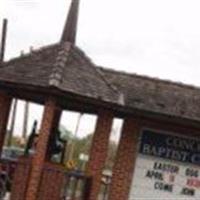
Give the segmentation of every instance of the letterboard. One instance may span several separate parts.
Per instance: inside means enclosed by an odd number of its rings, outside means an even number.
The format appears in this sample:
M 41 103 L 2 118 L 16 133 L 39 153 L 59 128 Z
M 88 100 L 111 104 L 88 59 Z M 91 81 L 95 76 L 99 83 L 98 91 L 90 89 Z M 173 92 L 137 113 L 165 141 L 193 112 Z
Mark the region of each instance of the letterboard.
M 200 200 L 200 140 L 192 137 L 185 137 L 180 134 L 168 133 L 161 131 L 154 130 L 144 129 L 141 134 L 139 142 L 137 158 L 129 196 L 129 200 Z

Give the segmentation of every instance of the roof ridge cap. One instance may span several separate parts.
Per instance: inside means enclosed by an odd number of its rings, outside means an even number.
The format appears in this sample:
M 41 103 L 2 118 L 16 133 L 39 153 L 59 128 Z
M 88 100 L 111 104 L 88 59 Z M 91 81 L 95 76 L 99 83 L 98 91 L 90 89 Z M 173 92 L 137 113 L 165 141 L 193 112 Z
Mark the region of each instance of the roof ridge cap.
M 95 69 L 98 74 L 99 74 L 106 84 L 107 85 L 115 92 L 119 92 L 118 91 L 117 87 L 116 87 L 108 80 L 107 79 L 104 75 L 103 71 L 99 68 L 95 66 L 94 67 Z
M 62 80 L 63 75 L 63 71 L 66 64 L 68 60 L 69 53 L 71 49 L 72 45 L 70 42 L 65 42 L 61 43 L 61 48 L 58 52 L 56 59 L 56 60 L 53 66 L 52 71 L 49 77 L 49 85 L 52 86 L 59 87 L 60 84 Z
M 93 63 L 91 59 L 87 56 L 83 50 L 77 46 L 73 46 L 73 49 L 75 52 L 76 53 L 81 57 L 86 60 L 84 61 L 87 62 L 90 66 L 94 68 L 94 69 L 98 74 L 101 78 L 106 84 L 107 85 L 115 92 L 119 92 L 118 89 L 107 80 L 102 71 L 100 68 L 101 67 L 99 67 Z
M 103 71 L 98 67 L 97 66 L 90 58 L 81 48 L 76 45 L 72 45 L 72 49 L 73 53 L 74 53 L 78 56 L 82 58 L 84 63 L 87 63 L 88 65 L 89 66 L 94 70 L 97 75 L 105 84 L 109 89 L 115 93 L 117 93 L 118 97 L 118 104 L 119 102 L 122 106 L 124 103 L 124 94 L 120 91 L 119 91 L 117 87 L 114 86 L 116 85 L 114 85 L 108 80 L 107 79 L 104 75 Z
M 95 66 L 93 66 L 95 70 L 99 75 L 100 77 L 111 90 L 118 94 L 118 102 L 119 104 L 124 105 L 125 103 L 124 93 L 121 91 L 106 78 L 103 71 L 102 70 L 102 69 L 94 65 Z

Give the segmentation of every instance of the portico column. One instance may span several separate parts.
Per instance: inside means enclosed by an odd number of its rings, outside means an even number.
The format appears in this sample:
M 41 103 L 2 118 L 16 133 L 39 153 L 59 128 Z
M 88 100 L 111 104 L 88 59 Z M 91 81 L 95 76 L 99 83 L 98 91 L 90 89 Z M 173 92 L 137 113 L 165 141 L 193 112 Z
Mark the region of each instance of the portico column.
M 43 166 L 46 159 L 48 146 L 48 143 L 52 128 L 53 128 L 54 124 L 53 125 L 57 111 L 58 107 L 57 109 L 56 101 L 53 99 L 48 99 L 45 104 L 45 105 L 42 122 L 37 145 L 36 150 L 36 152 L 33 158 L 32 165 L 32 167 L 29 181 L 25 200 L 37 200 L 37 197 L 39 186 L 40 181 L 42 173 Z
M 6 134 L 7 130 L 7 127 L 9 115 L 12 99 L 12 98 L 5 93 L 1 91 L 0 92 L 0 156 L 2 151 L 2 150 Z
M 128 118 L 129 119 L 125 119 L 123 127 L 119 145 L 117 152 L 115 164 L 113 168 L 113 173 L 112 180 L 109 197 L 108 199 L 111 200 L 128 200 L 129 191 L 131 185 L 136 157 L 138 142 L 138 137 L 140 129 L 138 122 L 134 119 Z
M 50 144 L 49 144 L 51 140 L 55 140 L 54 133 L 55 135 L 58 129 L 59 129 L 59 125 L 62 113 L 62 109 L 57 107 L 55 111 L 54 118 L 53 120 L 51 129 L 49 138 L 48 143 L 48 145 L 46 153 L 46 160 L 50 160 L 51 158 L 50 151 L 51 153 L 50 149 L 52 148 Z
M 92 184 L 90 196 L 88 200 L 97 200 L 97 197 L 100 190 L 102 173 L 105 163 L 107 157 L 109 142 L 110 134 L 112 126 L 113 118 L 113 113 L 112 113 L 108 111 L 101 111 L 98 116 L 96 127 L 93 138 L 92 145 L 90 152 L 90 158 L 87 167 L 87 174 L 92 177 Z

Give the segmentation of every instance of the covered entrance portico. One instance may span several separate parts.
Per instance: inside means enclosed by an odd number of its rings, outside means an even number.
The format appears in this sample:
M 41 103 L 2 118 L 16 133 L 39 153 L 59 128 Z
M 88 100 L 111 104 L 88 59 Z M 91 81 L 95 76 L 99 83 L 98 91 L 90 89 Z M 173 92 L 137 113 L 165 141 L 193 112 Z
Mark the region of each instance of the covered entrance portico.
M 21 159 L 16 172 L 11 195 L 11 200 L 35 200 L 42 199 L 59 200 L 62 191 L 64 167 L 60 165 L 56 165 L 50 162 L 49 157 L 50 139 L 57 129 L 63 109 L 77 111 L 84 113 L 91 113 L 97 115 L 97 121 L 90 153 L 90 157 L 85 174 L 92 179 L 89 191 L 87 195 L 86 199 L 91 200 L 97 200 L 101 184 L 102 173 L 106 160 L 111 129 L 114 117 L 122 118 L 124 122 L 113 171 L 112 182 L 110 187 L 108 200 L 128 200 L 132 185 L 135 166 L 138 155 L 138 148 L 141 142 L 141 131 L 146 128 L 171 132 L 198 138 L 200 133 L 200 109 L 198 105 L 200 100 L 200 89 L 179 84 L 141 76 L 133 75 L 102 68 L 95 66 L 87 56 L 75 45 L 79 0 L 72 0 L 72 2 L 67 21 L 61 39 L 58 43 L 33 51 L 28 54 L 1 64 L 0 69 L 0 153 L 3 146 L 11 103 L 13 98 L 17 98 L 34 102 L 44 105 L 43 117 L 41 124 L 38 142 L 33 157 L 26 157 Z M 46 173 L 48 170 L 53 172 L 51 176 Z

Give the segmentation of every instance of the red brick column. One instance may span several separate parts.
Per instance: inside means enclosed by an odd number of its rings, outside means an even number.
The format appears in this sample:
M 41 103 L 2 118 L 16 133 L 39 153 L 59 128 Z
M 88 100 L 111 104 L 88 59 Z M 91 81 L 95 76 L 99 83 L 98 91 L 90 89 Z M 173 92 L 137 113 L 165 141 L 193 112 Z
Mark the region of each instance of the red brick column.
M 31 165 L 31 158 L 24 157 L 20 157 L 17 162 L 17 164 L 15 168 L 14 176 L 12 180 L 11 196 L 10 196 L 9 200 L 23 200 L 25 199 L 25 195 L 27 190 L 27 183 L 30 175 Z
M 97 119 L 96 129 L 93 137 L 92 146 L 90 152 L 90 159 L 87 166 L 87 174 L 93 178 L 92 181 L 91 191 L 89 200 L 97 200 L 97 197 L 100 190 L 102 173 L 105 163 L 107 156 L 110 134 L 112 126 L 113 119 L 113 115 L 111 112 L 105 111 L 101 111 L 103 112 L 99 113 L 98 120 Z
M 43 174 L 41 180 L 41 182 L 38 194 L 37 200 L 63 200 L 61 197 L 63 193 L 63 188 L 65 181 L 66 178 L 65 175 L 66 170 L 61 165 L 53 163 L 45 163 L 44 168 Z
M 9 115 L 12 99 L 12 98 L 5 93 L 0 91 L 0 156 L 1 154 L 1 153 L 4 142 L 7 129 L 6 130 L 7 126 Z
M 139 130 L 140 128 L 137 122 L 133 119 L 126 119 L 124 123 L 120 141 L 117 153 L 116 158 L 115 164 L 113 170 L 113 175 L 112 180 L 109 197 L 109 200 L 127 200 L 129 195 L 130 186 L 131 186 L 132 179 L 136 157 L 138 141 Z
M 37 200 L 38 197 L 37 197 L 39 189 L 40 179 L 41 181 L 42 170 L 46 159 L 46 155 L 48 144 L 49 136 L 50 136 L 53 125 L 53 123 L 55 119 L 57 108 L 56 103 L 54 99 L 50 99 L 46 101 L 45 106 L 42 122 L 38 141 L 36 149 L 36 153 L 33 158 L 32 165 L 31 173 L 28 185 L 28 187 L 25 200 Z
M 55 139 L 53 135 L 54 133 L 55 135 L 55 133 L 59 127 L 59 125 L 62 113 L 62 109 L 57 107 L 55 111 L 54 118 L 52 122 L 52 126 L 50 132 L 50 134 L 48 142 L 49 144 L 49 142 L 52 138 L 52 136 L 54 140 Z M 51 157 L 50 152 L 50 147 L 51 149 L 50 145 L 48 145 L 46 153 L 46 159 L 47 161 L 50 160 Z

